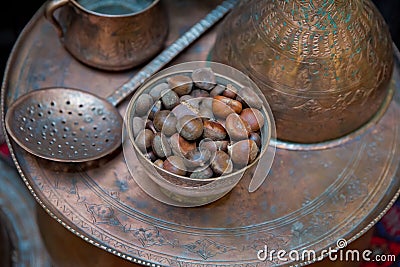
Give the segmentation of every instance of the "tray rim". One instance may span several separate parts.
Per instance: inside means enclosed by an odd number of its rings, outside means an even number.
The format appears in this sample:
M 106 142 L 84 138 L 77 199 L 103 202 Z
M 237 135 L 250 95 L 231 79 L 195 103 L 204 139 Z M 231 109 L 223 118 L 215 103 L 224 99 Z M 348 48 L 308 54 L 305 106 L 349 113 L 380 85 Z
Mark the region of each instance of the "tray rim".
M 81 233 L 74 228 L 68 218 L 63 218 L 64 216 L 57 210 L 53 211 L 48 208 L 45 202 L 37 192 L 25 175 L 21 167 L 13 148 L 13 144 L 9 137 L 4 124 L 5 112 L 5 96 L 7 88 L 7 83 L 11 67 L 15 60 L 18 50 L 23 42 L 24 37 L 38 22 L 42 14 L 44 8 L 44 4 L 33 16 L 25 26 L 19 35 L 13 47 L 7 62 L 1 87 L 1 119 L 3 123 L 2 127 L 3 129 L 7 145 L 17 170 L 28 190 L 37 202 L 46 212 L 48 214 L 65 228 L 85 241 L 106 251 L 112 254 L 120 257 L 131 262 L 145 266 L 160 267 L 163 265 L 129 255 L 121 252 L 115 249 L 99 243 L 94 239 L 87 235 Z M 374 226 L 386 213 L 392 206 L 396 200 L 400 195 L 400 188 L 398 188 L 389 200 L 384 209 L 375 216 L 373 218 L 367 225 L 351 237 L 345 239 L 349 244 L 358 238 Z M 398 49 L 394 44 L 394 59 L 398 69 L 400 65 L 400 54 Z M 395 176 L 400 175 L 400 166 L 396 171 Z M 310 264 L 316 261 L 310 261 L 308 262 L 302 262 L 302 264 Z M 374 213 L 372 209 L 370 213 Z

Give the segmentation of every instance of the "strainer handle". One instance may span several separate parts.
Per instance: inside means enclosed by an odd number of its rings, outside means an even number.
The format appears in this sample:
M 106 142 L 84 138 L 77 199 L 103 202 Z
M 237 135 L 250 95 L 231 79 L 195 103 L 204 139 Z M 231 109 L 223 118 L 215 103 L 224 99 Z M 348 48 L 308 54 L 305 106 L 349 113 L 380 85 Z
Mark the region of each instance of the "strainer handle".
M 116 106 L 132 93 L 148 78 L 160 70 L 175 57 L 192 43 L 206 31 L 222 18 L 225 14 L 229 12 L 237 2 L 237 0 L 226 0 L 209 13 L 207 16 L 198 22 L 189 30 L 156 57 L 142 69 L 131 79 L 120 87 L 111 95 L 107 99 L 112 105 Z

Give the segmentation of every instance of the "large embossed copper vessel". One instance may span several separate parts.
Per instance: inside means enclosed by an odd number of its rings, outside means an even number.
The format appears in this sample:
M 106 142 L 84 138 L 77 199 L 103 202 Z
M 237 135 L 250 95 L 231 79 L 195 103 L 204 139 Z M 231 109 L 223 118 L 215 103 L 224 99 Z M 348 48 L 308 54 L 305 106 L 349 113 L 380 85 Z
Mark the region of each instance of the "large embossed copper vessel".
M 387 89 L 393 66 L 392 44 L 388 29 L 382 17 L 370 0 L 354 0 L 338 1 L 312 0 L 308 1 L 292 0 L 281 1 L 247 0 L 241 2 L 220 27 L 216 42 L 212 52 L 212 59 L 232 66 L 248 74 L 262 90 L 270 104 L 275 116 L 278 139 L 298 143 L 316 143 L 338 138 L 352 132 L 367 123 L 380 108 L 387 94 Z

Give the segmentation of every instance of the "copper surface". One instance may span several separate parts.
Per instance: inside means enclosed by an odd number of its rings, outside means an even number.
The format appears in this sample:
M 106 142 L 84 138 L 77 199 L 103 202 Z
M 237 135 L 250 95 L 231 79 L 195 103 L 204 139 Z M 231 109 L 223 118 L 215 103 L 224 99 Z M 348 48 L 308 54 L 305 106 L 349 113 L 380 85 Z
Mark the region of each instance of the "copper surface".
M 45 244 L 51 256 L 53 266 L 62 267 L 80 266 L 84 267 L 88 266 L 105 267 L 115 266 L 118 267 L 127 267 L 142 266 L 142 265 L 132 263 L 114 255 L 85 241 L 64 228 L 62 225 L 52 218 L 40 207 L 37 208 L 38 225 L 41 230 Z M 352 250 L 365 251 L 369 245 L 375 228 L 372 228 L 361 237 L 349 245 L 343 253 L 347 253 L 347 249 Z M 359 267 L 361 262 L 357 261 L 350 262 L 348 261 L 330 261 L 328 258 L 312 265 L 312 267 Z
M 148 1 L 152 3 L 142 10 L 126 14 L 112 15 L 98 13 L 86 8 L 81 2 L 87 2 L 97 7 L 102 2 L 88 1 L 62 0 L 52 0 L 47 2 L 44 14 L 55 27 L 62 43 L 71 54 L 81 61 L 91 66 L 102 69 L 109 70 L 119 70 L 128 69 L 141 64 L 147 61 L 155 55 L 163 46 L 168 33 L 168 17 L 161 0 Z M 118 6 L 120 1 L 106 1 L 107 5 L 114 4 Z M 59 9 L 60 13 L 59 18 L 56 18 L 54 12 Z M 127 5 L 135 1 L 128 2 L 124 4 Z
M 397 59 L 390 85 L 395 94 L 384 116 L 365 133 L 335 147 L 316 151 L 294 151 L 278 148 L 269 178 L 255 193 L 248 193 L 247 187 L 251 177 L 245 177 L 227 196 L 212 204 L 197 208 L 179 208 L 165 205 L 147 196 L 137 185 L 127 169 L 121 150 L 114 154 L 90 164 L 61 164 L 39 159 L 22 150 L 8 139 L 8 143 L 22 178 L 37 201 L 55 220 L 83 240 L 112 254 L 136 263 L 169 266 L 220 266 L 225 265 L 270 266 L 274 264 L 292 264 L 275 259 L 265 262 L 258 261 L 256 252 L 266 245 L 272 249 L 314 249 L 318 252 L 327 247 L 335 247 L 337 239 L 344 238 L 351 242 L 358 238 L 383 216 L 399 194 L 400 126 L 398 119 L 400 115 L 400 90 L 399 63 Z M 2 90 L 2 118 L 7 107 L 21 95 L 35 89 L 52 86 L 79 87 L 103 97 L 132 76 L 132 72 L 109 73 L 89 68 L 75 60 L 60 44 L 56 33 L 51 25 L 45 21 L 40 10 L 26 27 L 15 47 L 9 62 Z M 171 20 L 168 42 L 174 41 L 182 29 L 186 29 L 215 6 L 215 1 L 176 1 L 170 0 L 166 2 Z M 204 36 L 173 62 L 206 59 L 215 39 L 216 33 L 215 29 Z M 144 175 L 143 169 L 136 162 L 138 175 Z M 121 105 L 119 109 L 123 115 L 126 105 Z
M 327 141 L 349 134 L 369 121 L 380 108 L 386 97 L 393 65 L 392 54 L 392 44 L 388 28 L 379 12 L 370 0 L 335 1 L 330 2 L 315 0 L 306 2 L 297 0 L 283 1 L 271 1 L 255 0 L 253 1 L 242 1 L 240 6 L 231 12 L 220 29 L 212 54 L 213 60 L 232 65 L 250 76 L 259 86 L 270 103 L 276 118 L 277 132 L 278 138 L 285 141 L 301 143 L 314 143 Z
M 5 118 L 5 126 L 11 137 L 23 148 L 34 155 L 50 160 L 61 162 L 83 162 L 98 159 L 112 152 L 121 145 L 123 120 L 115 106 L 135 91 L 143 82 L 147 78 L 154 74 L 168 63 L 223 17 L 234 6 L 234 1 L 226 0 L 209 13 L 147 64 L 128 81 L 113 91 L 111 95 L 105 99 L 79 89 L 55 86 L 32 91 L 19 98 L 8 109 Z
M 51 256 L 52 261 L 51 262 L 53 267 L 84 267 L 88 266 L 103 267 L 138 267 L 142 265 L 132 263 L 112 254 L 101 248 L 94 246 L 67 230 L 59 223 L 47 214 L 39 205 L 36 210 L 37 222 L 47 250 Z M 30 265 L 33 266 L 42 267 L 42 265 Z

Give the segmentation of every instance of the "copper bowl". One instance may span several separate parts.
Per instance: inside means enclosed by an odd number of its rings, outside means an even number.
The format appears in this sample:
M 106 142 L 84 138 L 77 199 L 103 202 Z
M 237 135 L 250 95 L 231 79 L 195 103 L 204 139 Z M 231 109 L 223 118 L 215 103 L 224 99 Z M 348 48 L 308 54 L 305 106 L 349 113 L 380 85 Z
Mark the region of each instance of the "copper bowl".
M 211 53 L 213 61 L 218 61 L 232 66 L 249 75 L 260 88 L 270 104 L 276 120 L 277 134 L 279 139 L 297 143 L 318 143 L 338 138 L 350 133 L 364 125 L 377 113 L 388 94 L 388 84 L 390 80 L 393 66 L 392 43 L 388 29 L 381 15 L 370 0 L 332 1 L 278 1 L 248 0 L 242 2 L 228 15 L 219 29 L 215 45 Z
M 243 177 L 250 174 L 256 177 L 258 162 L 262 161 L 262 165 L 270 166 L 261 174 L 264 179 L 267 175 L 275 154 L 275 147 L 269 143 L 275 136 L 275 132 L 274 119 L 268 103 L 254 82 L 250 80 L 247 76 L 231 67 L 219 63 L 203 61 L 193 61 L 175 65 L 161 71 L 154 75 L 145 82 L 132 97 L 126 111 L 124 128 L 126 132 L 126 140 L 129 144 L 124 145 L 124 153 L 127 165 L 131 173 L 138 185 L 152 197 L 158 200 L 171 205 L 183 207 L 191 207 L 204 205 L 212 202 L 222 197 L 232 190 Z M 135 114 L 136 106 L 140 95 L 147 93 L 158 84 L 166 82 L 167 78 L 176 75 L 190 75 L 195 69 L 208 67 L 212 69 L 216 77 L 217 83 L 222 85 L 231 84 L 238 88 L 246 87 L 251 88 L 257 97 L 261 100 L 262 104 L 260 110 L 263 114 L 265 119 L 265 124 L 260 131 L 261 141 L 260 152 L 255 160 L 246 166 L 239 169 L 234 168 L 232 172 L 206 179 L 200 179 L 183 176 L 172 173 L 158 166 L 142 153 L 135 142 L 133 118 L 138 115 Z M 146 190 L 145 184 L 147 184 L 150 178 L 160 189 L 164 196 L 160 195 L 157 190 L 153 191 Z M 145 175 L 135 175 L 136 170 L 135 161 L 138 161 L 144 169 Z M 145 121 L 148 115 L 142 117 Z M 179 109 L 179 106 L 174 109 Z M 240 97 L 240 90 L 238 93 Z

